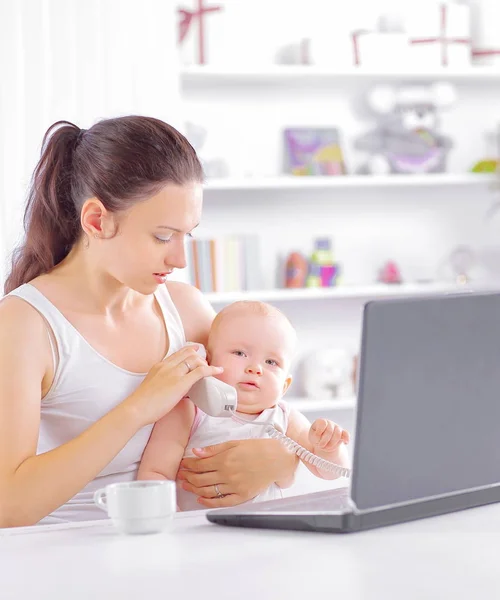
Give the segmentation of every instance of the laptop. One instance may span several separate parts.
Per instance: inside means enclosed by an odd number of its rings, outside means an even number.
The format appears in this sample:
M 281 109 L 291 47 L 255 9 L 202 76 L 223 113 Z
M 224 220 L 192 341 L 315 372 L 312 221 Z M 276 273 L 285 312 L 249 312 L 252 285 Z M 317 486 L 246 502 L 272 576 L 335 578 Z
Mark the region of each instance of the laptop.
M 231 526 L 335 532 L 354 532 L 447 513 L 500 501 L 500 293 L 461 293 L 428 297 L 391 299 L 369 302 L 364 306 L 352 471 L 348 487 L 288 498 L 209 511 L 206 515 L 210 522 Z

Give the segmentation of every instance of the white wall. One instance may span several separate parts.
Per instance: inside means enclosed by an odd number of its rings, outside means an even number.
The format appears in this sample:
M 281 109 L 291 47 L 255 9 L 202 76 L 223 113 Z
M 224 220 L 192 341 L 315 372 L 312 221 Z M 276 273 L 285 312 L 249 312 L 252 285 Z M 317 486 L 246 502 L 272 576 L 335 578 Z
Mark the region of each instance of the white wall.
M 65 119 L 87 129 L 98 119 L 132 113 L 156 116 L 179 126 L 181 112 L 178 87 L 175 6 L 173 0 L 32 0 L 3 0 L 0 4 L 0 21 L 3 27 L 0 37 L 0 70 L 2 77 L 0 104 L 0 280 L 4 275 L 4 259 L 21 235 L 21 219 L 28 182 L 39 155 L 43 134 L 54 121 Z

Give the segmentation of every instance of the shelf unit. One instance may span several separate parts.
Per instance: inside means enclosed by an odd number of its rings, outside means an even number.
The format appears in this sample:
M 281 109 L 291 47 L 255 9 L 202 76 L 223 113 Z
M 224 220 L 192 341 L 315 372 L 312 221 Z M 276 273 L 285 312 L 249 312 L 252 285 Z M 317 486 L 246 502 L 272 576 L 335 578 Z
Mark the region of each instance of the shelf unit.
M 444 282 L 445 283 L 418 283 L 396 284 L 377 284 L 362 286 L 341 286 L 330 288 L 271 289 L 269 290 L 210 293 L 205 294 L 206 299 L 213 304 L 224 304 L 243 299 L 252 300 L 259 300 L 268 302 L 311 301 L 316 300 L 335 299 L 339 300 L 344 299 L 418 296 L 425 295 L 467 292 L 476 291 L 484 291 L 490 287 L 463 285 Z
M 483 215 L 499 181 L 495 175 L 470 173 L 466 170 L 484 154 L 479 133 L 495 127 L 495 114 L 489 97 L 496 95 L 500 84 L 500 68 L 474 66 L 466 69 L 442 68 L 419 70 L 393 70 L 353 68 L 338 69 L 301 65 L 248 66 L 184 66 L 180 73 L 181 92 L 197 118 L 224 122 L 237 139 L 245 139 L 249 149 L 257 148 L 263 134 L 273 136 L 260 161 L 250 161 L 249 168 L 238 155 L 235 174 L 255 172 L 260 176 L 207 179 L 204 188 L 207 232 L 216 236 L 232 230 L 231 218 L 235 218 L 234 235 L 256 231 L 269 238 L 265 268 L 271 268 L 271 256 L 286 256 L 287 248 L 307 248 L 307 234 L 331 229 L 341 263 L 345 256 L 346 273 L 361 284 L 330 288 L 286 289 L 265 289 L 204 294 L 217 311 L 228 303 L 243 299 L 253 299 L 275 303 L 291 317 L 302 341 L 303 354 L 332 343 L 352 348 L 359 340 L 360 304 L 372 299 L 496 290 L 487 282 L 462 287 L 450 281 L 416 282 L 419 276 L 431 279 L 438 277 L 432 263 L 460 243 L 473 245 L 478 237 L 478 213 Z M 429 82 L 448 81 L 459 87 L 460 109 L 459 118 L 451 112 L 447 116 L 444 131 L 457 131 L 454 144 L 455 159 L 448 162 L 451 172 L 440 174 L 404 175 L 357 175 L 305 177 L 278 174 L 282 161 L 275 161 L 275 151 L 282 152 L 278 137 L 282 128 L 297 123 L 315 124 L 325 122 L 339 124 L 343 136 L 358 134 L 360 129 L 370 127 L 368 120 L 361 125 L 352 113 L 353 104 L 373 83 Z M 356 398 L 332 400 L 287 396 L 286 401 L 303 413 L 331 413 L 338 410 L 339 422 L 350 429 L 356 403 Z M 398 260 L 398 244 L 405 245 L 402 255 L 402 273 L 415 282 L 398 285 L 363 284 L 376 278 L 376 270 L 388 256 Z M 361 251 L 368 253 L 367 268 L 358 256 L 352 257 L 358 234 Z M 305 396 L 300 370 L 294 374 L 297 396 Z M 269 276 L 263 285 L 271 287 L 277 278 Z M 352 169 L 356 170 L 359 157 L 353 152 Z M 387 220 L 380 216 L 383 210 L 391 211 Z M 473 131 L 463 126 L 474 121 Z M 292 225 L 289 233 L 286 227 L 287 219 Z M 414 268 L 421 258 L 422 268 Z M 240 128 L 241 113 L 246 115 Z M 389 234 L 384 237 L 386 222 Z
M 343 69 L 327 68 L 309 65 L 272 65 L 260 68 L 253 68 L 222 66 L 204 66 L 194 65 L 181 68 L 180 76 L 182 85 L 198 84 L 209 85 L 216 83 L 221 84 L 245 83 L 252 84 L 275 84 L 306 81 L 329 82 L 341 81 L 346 79 L 373 80 L 401 80 L 424 81 L 439 79 L 455 82 L 496 83 L 500 82 L 500 69 L 491 67 L 473 66 L 465 69 L 441 68 L 421 70 L 417 69 L 403 70 L 375 70 L 358 67 Z
M 489 174 L 467 173 L 455 174 L 448 173 L 444 174 L 410 175 L 366 175 L 316 176 L 278 176 L 270 177 L 213 179 L 206 182 L 204 188 L 206 192 L 242 191 L 247 190 L 306 190 L 328 188 L 367 188 L 402 187 L 420 187 L 471 186 L 494 185 L 497 180 L 494 176 Z

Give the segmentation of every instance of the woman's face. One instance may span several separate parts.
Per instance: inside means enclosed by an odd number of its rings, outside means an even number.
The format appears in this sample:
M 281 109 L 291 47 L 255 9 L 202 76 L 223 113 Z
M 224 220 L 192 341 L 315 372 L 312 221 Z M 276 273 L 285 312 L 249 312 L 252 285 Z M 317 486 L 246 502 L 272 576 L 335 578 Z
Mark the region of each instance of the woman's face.
M 94 245 L 99 253 L 100 265 L 115 279 L 124 285 L 144 294 L 152 294 L 174 268 L 181 269 L 186 266 L 185 241 L 200 221 L 202 208 L 202 188 L 200 183 L 191 183 L 182 186 L 170 184 L 150 199 L 138 203 L 117 217 L 108 214 L 102 224 L 102 240 L 94 240 L 98 243 Z M 118 225 L 116 235 L 112 235 Z

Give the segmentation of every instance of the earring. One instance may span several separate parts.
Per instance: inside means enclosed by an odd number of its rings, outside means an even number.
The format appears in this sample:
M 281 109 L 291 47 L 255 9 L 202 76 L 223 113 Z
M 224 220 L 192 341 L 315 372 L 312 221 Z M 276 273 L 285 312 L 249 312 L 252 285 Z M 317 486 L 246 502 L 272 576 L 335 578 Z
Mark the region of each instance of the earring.
M 96 239 L 100 239 L 100 235 L 96 233 L 94 235 L 95 240 Z

